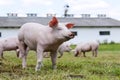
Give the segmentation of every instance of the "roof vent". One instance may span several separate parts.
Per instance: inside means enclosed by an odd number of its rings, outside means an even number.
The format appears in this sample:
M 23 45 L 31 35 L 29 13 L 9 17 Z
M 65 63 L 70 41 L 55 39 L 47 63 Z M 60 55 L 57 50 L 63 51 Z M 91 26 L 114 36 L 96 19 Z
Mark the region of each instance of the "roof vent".
M 89 14 L 81 14 L 82 18 L 90 18 L 91 15 Z
M 106 18 L 106 14 L 98 14 L 97 17 L 100 18 Z
M 69 18 L 73 18 L 74 16 L 74 14 L 66 14 L 65 18 L 66 17 Z
M 7 16 L 10 17 L 17 17 L 17 13 L 7 13 Z
M 47 15 L 46 13 L 47 17 L 52 17 L 57 15 L 55 14 L 48 13 Z
M 37 17 L 37 14 L 35 13 L 27 13 L 27 17 Z

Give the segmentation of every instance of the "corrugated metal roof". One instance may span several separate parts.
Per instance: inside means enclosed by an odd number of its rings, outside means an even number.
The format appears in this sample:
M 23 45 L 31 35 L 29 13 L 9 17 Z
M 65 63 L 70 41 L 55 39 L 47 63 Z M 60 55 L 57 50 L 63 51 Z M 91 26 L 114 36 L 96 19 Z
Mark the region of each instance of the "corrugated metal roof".
M 93 27 L 100 27 L 104 26 L 108 27 L 106 26 L 113 27 L 120 27 L 120 21 L 110 18 L 68 18 L 60 17 L 57 19 L 61 22 L 71 22 L 75 24 L 75 26 L 90 27 L 88 26 Z M 47 23 L 52 19 L 49 17 L 0 17 L 0 27 L 19 27 L 25 23 L 30 22 L 35 22 L 45 25 L 49 24 Z

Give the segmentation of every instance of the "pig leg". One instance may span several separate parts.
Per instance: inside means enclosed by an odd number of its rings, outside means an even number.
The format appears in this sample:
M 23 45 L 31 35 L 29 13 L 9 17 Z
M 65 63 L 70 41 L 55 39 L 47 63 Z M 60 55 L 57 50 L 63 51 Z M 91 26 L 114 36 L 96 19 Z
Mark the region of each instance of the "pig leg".
M 22 67 L 25 68 L 26 68 L 26 61 L 27 53 L 26 52 L 27 46 L 24 42 L 20 41 L 19 47 L 21 56 L 22 58 Z
M 43 49 L 41 47 L 37 46 L 37 64 L 35 70 L 36 71 L 40 70 L 40 69 L 42 65 L 43 55 Z
M 79 54 L 79 51 L 75 51 L 75 56 L 76 58 Z
M 23 55 L 22 54 L 20 51 L 20 49 L 17 49 L 17 57 L 22 58 Z M 26 52 L 25 55 L 26 53 L 26 57 L 29 51 L 29 50 L 28 46 L 25 52 Z
M 95 53 L 94 55 L 94 50 L 92 50 L 92 55 L 94 58 Z
M 1 58 L 4 59 L 3 55 L 3 51 L 1 54 Z
M 83 57 L 86 57 L 85 52 L 83 52 Z
M 98 50 L 95 50 L 94 54 L 95 58 L 96 56 L 97 58 Z
M 57 58 L 61 58 L 63 56 L 63 52 L 59 52 L 60 54 L 61 55 Z
M 20 54 L 19 55 L 20 50 L 18 49 L 16 49 L 16 53 L 18 58 Z
M 92 51 L 92 56 L 95 57 L 97 57 L 97 51 L 95 50 Z
M 56 63 L 57 56 L 57 52 L 51 52 L 50 56 L 51 56 L 52 65 L 52 69 L 56 69 L 57 68 Z
M 0 58 L 3 58 L 4 60 L 3 54 L 3 50 L 0 50 Z

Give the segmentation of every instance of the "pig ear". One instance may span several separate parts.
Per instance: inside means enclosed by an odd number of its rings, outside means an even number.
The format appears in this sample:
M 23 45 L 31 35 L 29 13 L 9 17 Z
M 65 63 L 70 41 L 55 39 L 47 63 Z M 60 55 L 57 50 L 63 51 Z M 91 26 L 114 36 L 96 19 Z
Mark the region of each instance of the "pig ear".
M 53 17 L 51 21 L 49 22 L 49 26 L 52 27 L 56 27 L 58 25 L 58 21 L 56 17 Z
M 65 25 L 67 26 L 66 27 L 69 29 L 73 27 L 75 25 L 73 23 L 69 23 Z

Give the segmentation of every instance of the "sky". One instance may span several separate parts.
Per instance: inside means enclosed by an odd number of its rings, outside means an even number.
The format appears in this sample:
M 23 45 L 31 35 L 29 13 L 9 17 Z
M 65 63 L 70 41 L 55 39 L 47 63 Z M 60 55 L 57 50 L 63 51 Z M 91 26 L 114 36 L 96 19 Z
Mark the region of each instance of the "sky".
M 26 13 L 37 13 L 39 17 L 40 16 L 44 16 L 45 17 L 48 13 L 52 14 L 56 14 L 56 16 L 61 17 L 63 16 L 65 7 L 63 6 L 68 5 L 69 5 L 68 12 L 70 14 L 74 14 L 75 17 L 80 17 L 82 13 L 83 14 L 91 14 L 91 17 L 97 17 L 97 14 L 106 14 L 108 18 L 109 17 L 113 18 L 119 20 L 120 20 L 120 0 L 0 0 L 0 16 L 7 16 L 7 13 L 18 13 L 18 16 L 26 16 Z

